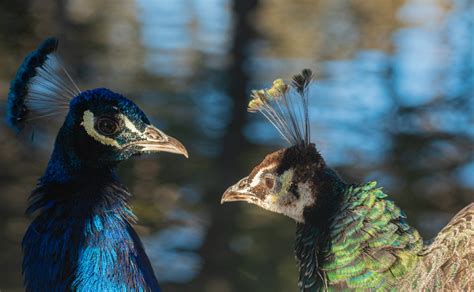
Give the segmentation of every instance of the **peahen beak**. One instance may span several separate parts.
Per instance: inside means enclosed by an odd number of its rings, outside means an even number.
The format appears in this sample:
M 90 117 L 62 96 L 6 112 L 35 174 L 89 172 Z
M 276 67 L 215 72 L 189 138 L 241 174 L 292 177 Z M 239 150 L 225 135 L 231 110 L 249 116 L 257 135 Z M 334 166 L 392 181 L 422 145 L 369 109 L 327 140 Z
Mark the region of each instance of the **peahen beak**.
M 182 143 L 176 139 L 172 137 L 167 135 L 155 127 L 153 126 L 148 126 L 145 130 L 144 135 L 147 139 L 132 143 L 135 145 L 143 147 L 140 152 L 166 152 L 170 153 L 181 154 L 188 158 L 188 153 L 186 149 Z
M 248 183 L 248 177 L 246 177 L 242 179 L 237 183 L 228 188 L 224 193 L 221 200 L 221 204 L 228 202 L 240 201 L 244 201 L 250 203 L 257 204 L 260 199 L 254 194 L 249 190 Z

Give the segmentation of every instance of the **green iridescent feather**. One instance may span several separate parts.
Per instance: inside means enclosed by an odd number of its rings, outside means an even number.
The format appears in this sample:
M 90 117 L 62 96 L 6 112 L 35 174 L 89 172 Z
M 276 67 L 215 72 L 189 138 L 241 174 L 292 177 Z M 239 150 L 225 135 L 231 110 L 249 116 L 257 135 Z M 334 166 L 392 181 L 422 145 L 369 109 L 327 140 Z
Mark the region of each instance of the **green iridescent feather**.
M 470 205 L 460 212 L 440 233 L 431 245 L 424 245 L 422 239 L 416 230 L 408 225 L 405 214 L 377 187 L 375 181 L 361 186 L 347 186 L 343 192 L 342 203 L 330 222 L 326 231 L 311 224 L 298 223 L 295 249 L 300 270 L 300 278 L 299 283 L 301 291 L 342 290 L 371 290 L 375 291 L 398 290 L 420 290 L 463 289 L 472 288 L 474 271 L 474 230 L 474 204 Z M 320 239 L 326 237 L 325 241 Z

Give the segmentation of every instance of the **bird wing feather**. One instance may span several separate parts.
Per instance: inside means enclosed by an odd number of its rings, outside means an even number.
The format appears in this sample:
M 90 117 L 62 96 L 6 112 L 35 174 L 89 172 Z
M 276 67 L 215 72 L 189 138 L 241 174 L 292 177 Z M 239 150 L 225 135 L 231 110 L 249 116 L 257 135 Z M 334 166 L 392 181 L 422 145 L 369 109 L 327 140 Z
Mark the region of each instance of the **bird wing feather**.
M 425 246 L 420 255 L 420 259 L 417 266 L 406 282 L 406 288 L 420 290 L 466 291 L 470 291 L 474 290 L 474 203 L 471 203 L 459 212 L 453 218 L 438 234 L 431 244 Z M 412 286 L 416 283 L 416 287 Z

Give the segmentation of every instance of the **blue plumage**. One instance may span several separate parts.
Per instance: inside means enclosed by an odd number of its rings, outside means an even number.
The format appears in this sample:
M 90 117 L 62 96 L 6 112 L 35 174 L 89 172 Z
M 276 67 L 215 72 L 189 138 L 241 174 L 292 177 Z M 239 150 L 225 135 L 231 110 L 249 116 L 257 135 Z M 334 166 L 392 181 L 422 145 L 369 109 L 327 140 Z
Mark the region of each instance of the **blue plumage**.
M 67 98 L 67 114 L 56 138 L 54 149 L 46 170 L 30 197 L 26 213 L 35 216 L 24 237 L 22 247 L 24 252 L 23 269 L 26 291 L 159 291 L 158 283 L 140 240 L 132 227 L 136 219 L 128 204 L 129 193 L 116 176 L 116 168 L 119 162 L 143 153 L 162 151 L 187 155 L 186 149 L 180 142 L 151 125 L 143 111 L 130 100 L 119 94 L 104 88 L 99 88 L 80 92 L 63 67 L 53 65 L 59 61 L 54 54 L 58 43 L 55 39 L 48 39 L 26 58 L 11 86 L 9 95 L 8 118 L 10 125 L 20 131 L 31 120 L 27 117 L 36 110 L 46 111 L 59 105 L 63 106 Z M 66 73 L 63 77 L 58 77 L 59 72 Z M 41 119 L 41 114 L 35 122 Z
M 61 291 L 73 288 L 82 291 L 159 291 L 158 283 L 140 241 L 131 225 L 136 221 L 127 203 L 129 194 L 112 172 L 105 172 L 92 177 L 85 175 L 79 176 L 62 183 L 51 183 L 41 184 L 31 196 L 37 200 L 36 208 L 40 207 L 41 211 L 28 229 L 22 243 L 24 254 L 23 266 L 26 289 L 30 291 Z M 35 210 L 31 207 L 30 212 Z

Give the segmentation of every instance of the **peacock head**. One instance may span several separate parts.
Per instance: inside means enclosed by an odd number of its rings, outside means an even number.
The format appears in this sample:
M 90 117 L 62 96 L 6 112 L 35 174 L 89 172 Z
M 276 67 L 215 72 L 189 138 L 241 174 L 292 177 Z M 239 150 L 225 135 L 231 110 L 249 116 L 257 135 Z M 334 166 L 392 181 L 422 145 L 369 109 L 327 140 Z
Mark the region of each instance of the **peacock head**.
M 166 152 L 179 154 L 189 157 L 186 149 L 178 140 L 167 135 L 150 123 L 147 117 L 136 104 L 119 94 L 104 88 L 98 88 L 91 90 L 83 91 L 70 102 L 69 111 L 60 133 L 65 133 L 57 137 L 69 139 L 69 146 L 81 161 L 100 162 L 117 162 L 142 153 L 159 152 Z
M 58 41 L 54 38 L 48 38 L 34 51 L 27 56 L 17 73 L 16 78 L 12 81 L 8 98 L 7 120 L 11 126 L 19 132 L 26 127 L 35 128 L 39 121 L 44 121 L 47 117 L 66 116 L 65 120 L 57 136 L 54 155 L 58 156 L 67 161 L 68 166 L 88 169 L 92 167 L 107 167 L 138 154 L 161 151 L 179 154 L 189 157 L 185 147 L 177 140 L 167 135 L 152 125 L 141 109 L 133 102 L 121 95 L 104 88 L 81 91 L 69 75 L 57 53 Z
M 261 163 L 254 168 L 249 175 L 227 189 L 222 198 L 222 202 L 244 201 L 258 206 L 267 210 L 285 215 L 292 218 L 298 222 L 304 222 L 304 211 L 314 206 L 316 202 L 317 187 L 318 188 L 316 175 L 324 166 L 324 161 L 312 143 L 308 147 L 294 146 L 276 151 L 266 156 Z
M 304 212 L 316 204 L 319 185 L 317 176 L 325 167 L 324 160 L 310 141 L 310 136 L 308 110 L 308 89 L 312 76 L 312 72 L 306 68 L 302 73 L 294 76 L 289 86 L 281 79 L 274 80 L 272 88 L 252 91 L 252 97 L 248 108 L 250 112 L 261 112 L 271 123 L 291 146 L 277 151 L 266 156 L 264 160 L 252 170 L 250 174 L 226 190 L 220 203 L 238 201 L 243 201 L 257 205 L 267 210 L 288 216 L 299 222 L 304 222 Z

